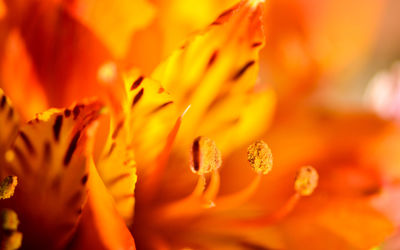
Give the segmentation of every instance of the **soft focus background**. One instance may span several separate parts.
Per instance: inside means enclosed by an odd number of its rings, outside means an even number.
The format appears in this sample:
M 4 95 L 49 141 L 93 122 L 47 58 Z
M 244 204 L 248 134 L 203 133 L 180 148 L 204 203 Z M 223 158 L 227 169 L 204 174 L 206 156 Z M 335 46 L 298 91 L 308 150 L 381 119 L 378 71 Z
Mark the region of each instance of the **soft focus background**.
M 271 210 L 285 199 L 284 193 L 290 193 L 293 179 L 287 178 L 303 164 L 313 164 L 321 175 L 320 194 L 347 207 L 351 202 L 368 196 L 368 202 L 394 222 L 396 229 L 400 223 L 399 212 L 393 197 L 399 197 L 400 163 L 399 131 L 400 111 L 400 65 L 400 35 L 400 0 L 268 0 L 264 19 L 266 43 L 260 55 L 260 74 L 257 84 L 270 87 L 275 91 L 277 103 L 271 124 L 265 124 L 265 132 L 262 137 L 271 147 L 275 160 L 273 173 L 263 183 L 258 202 L 270 202 Z M 180 47 L 187 36 L 211 23 L 219 14 L 237 2 L 230 0 L 117 0 L 70 0 L 0 0 L 0 85 L 26 120 L 50 107 L 62 107 L 82 98 L 94 96 L 105 97 L 104 85 L 99 77 L 99 70 L 104 64 L 115 62 L 122 71 L 137 67 L 142 69 L 147 75 L 175 49 Z M 235 169 L 226 171 L 222 168 L 222 175 L 231 185 L 222 186 L 222 192 L 228 192 L 243 184 L 234 180 L 239 176 L 245 180 L 250 180 L 252 172 Z M 242 156 L 247 148 L 243 147 L 224 160 L 226 165 L 246 165 L 246 159 Z M 396 233 L 382 245 L 388 249 L 400 249 L 400 241 Z M 324 218 L 331 230 L 341 234 L 346 225 L 333 223 L 333 218 Z M 301 244 L 307 241 L 299 230 L 298 239 L 293 239 L 293 244 Z M 299 213 L 307 213 L 311 203 L 300 204 Z M 351 241 L 358 237 L 342 236 Z M 255 115 L 265 115 L 260 109 Z M 351 214 L 341 214 L 346 220 Z

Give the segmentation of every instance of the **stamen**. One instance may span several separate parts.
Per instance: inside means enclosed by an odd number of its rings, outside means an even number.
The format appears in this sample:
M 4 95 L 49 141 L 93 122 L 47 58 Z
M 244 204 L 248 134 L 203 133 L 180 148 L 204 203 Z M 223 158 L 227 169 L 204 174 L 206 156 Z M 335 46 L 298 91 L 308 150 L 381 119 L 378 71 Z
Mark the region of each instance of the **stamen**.
M 248 156 L 248 160 L 253 169 L 259 174 L 264 174 L 264 175 L 270 172 L 272 168 L 273 164 L 273 159 L 271 150 L 265 142 L 261 140 L 259 140 L 250 145 L 247 152 Z
M 203 175 L 212 172 L 216 170 L 221 166 L 222 162 L 221 158 L 221 154 L 214 141 L 207 137 L 199 136 L 194 141 L 192 147 L 192 171 L 199 175 Z
M 2 238 L 1 243 L 2 249 L 20 249 L 22 241 L 22 233 L 17 231 L 13 231 L 10 235 L 6 235 L 6 236 Z
M 206 137 L 199 136 L 193 141 L 192 151 L 193 157 L 191 167 L 193 172 L 198 175 L 198 182 L 193 192 L 188 196 L 180 200 L 168 204 L 159 210 L 159 216 L 165 220 L 169 219 L 173 219 L 177 217 L 186 217 L 198 215 L 204 211 L 204 209 L 210 208 L 215 206 L 213 199 L 214 200 L 219 190 L 220 180 L 218 169 L 221 165 L 221 154 L 214 141 Z M 205 175 L 212 172 L 210 183 L 206 190 L 206 180 Z
M 0 245 L 1 245 L 1 249 L 18 249 L 21 247 L 22 239 L 22 233 L 18 232 L 17 230 L 19 222 L 17 214 L 12 210 L 10 209 L 4 209 L 1 211 L 0 224 L 1 222 L 0 234 L 2 235 Z
M 15 188 L 17 185 L 18 181 L 16 176 L 7 176 L 0 184 L 0 199 L 6 199 L 10 198 L 14 194 Z
M 296 192 L 303 196 L 307 196 L 311 195 L 318 184 L 318 179 L 319 177 L 317 172 L 313 167 L 309 166 L 306 166 L 301 168 L 297 174 L 294 186 Z
M 205 207 L 208 208 L 214 207 L 215 205 L 214 201 L 218 193 L 220 185 L 220 176 L 218 171 L 213 171 L 212 173 L 210 182 L 207 189 L 204 194 L 203 198 L 205 201 L 206 202 Z
M 6 230 L 11 231 L 17 230 L 19 223 L 18 217 L 16 213 L 13 210 L 9 209 L 3 209 L 1 212 L 1 226 L 2 230 Z
M 301 168 L 297 174 L 294 186 L 296 192 L 290 196 L 290 198 L 285 202 L 281 208 L 271 214 L 266 215 L 252 219 L 241 221 L 238 223 L 242 226 L 265 226 L 273 224 L 281 220 L 291 213 L 298 202 L 302 196 L 307 196 L 312 194 L 317 185 L 318 181 L 318 174 L 314 168 L 310 166 L 306 166 Z
M 265 142 L 261 140 L 255 142 L 248 147 L 247 156 L 249 162 L 254 171 L 258 174 L 254 179 L 248 186 L 241 190 L 235 193 L 219 198 L 217 202 L 218 209 L 224 209 L 238 206 L 249 200 L 255 192 L 256 192 L 261 181 L 262 175 L 268 174 L 271 171 L 273 163 L 273 158 L 271 150 Z

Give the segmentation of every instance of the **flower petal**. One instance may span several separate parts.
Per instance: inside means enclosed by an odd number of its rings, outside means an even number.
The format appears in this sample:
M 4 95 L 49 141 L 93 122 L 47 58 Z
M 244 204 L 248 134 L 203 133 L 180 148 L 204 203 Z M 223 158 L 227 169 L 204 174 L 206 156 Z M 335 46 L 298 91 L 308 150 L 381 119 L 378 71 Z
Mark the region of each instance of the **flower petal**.
M 72 249 L 128 249 L 132 250 L 135 249 L 135 244 L 132 236 L 116 208 L 112 197 L 98 174 L 94 165 L 91 161 L 89 170 L 90 172 L 90 177 L 88 181 L 89 192 L 88 197 L 88 201 L 85 207 L 82 215 L 82 219 L 78 228 L 76 236 L 72 244 Z
M 132 148 L 130 148 L 127 139 L 127 133 L 128 129 L 125 120 L 120 120 L 119 122 L 112 124 L 109 137 L 103 153 L 99 160 L 98 159 L 97 167 L 99 174 L 108 190 L 114 199 L 117 208 L 119 213 L 125 220 L 127 224 L 132 224 L 134 203 L 135 202 L 134 195 L 135 186 L 137 178 L 136 171 L 136 165 Z
M 251 99 L 257 99 L 259 90 L 255 88 L 258 71 L 258 54 L 264 42 L 264 37 L 261 20 L 263 6 L 260 1 L 242 1 L 241 3 L 221 14 L 219 18 L 203 31 L 196 34 L 154 71 L 152 77 L 161 82 L 166 89 L 171 90 L 171 94 L 177 99 L 178 107 L 183 108 L 190 103 L 191 109 L 187 116 L 187 121 L 180 136 L 191 139 L 200 133 L 202 126 L 208 126 L 207 131 L 217 130 L 218 128 L 234 126 L 236 121 L 244 116 L 242 112 L 247 112 L 246 107 Z M 260 118 L 270 115 L 273 101 L 268 101 L 262 110 L 253 110 L 253 112 L 263 112 L 255 117 Z M 265 129 L 265 119 L 252 119 L 246 126 L 247 132 L 262 124 Z M 222 132 L 224 141 L 232 134 Z M 264 93 L 266 97 L 270 98 L 272 93 Z M 230 149 L 220 148 L 224 152 Z M 248 136 L 245 140 L 252 140 Z M 234 107 L 228 106 L 234 103 Z M 218 110 L 218 114 L 212 112 Z M 219 139 L 217 144 L 223 140 Z
M 86 199 L 86 186 L 88 174 L 85 144 L 89 138 L 89 125 L 98 117 L 101 104 L 96 102 L 75 105 L 73 108 L 63 110 L 53 109 L 38 115 L 36 118 L 21 128 L 12 149 L 9 165 L 1 170 L 3 176 L 12 174 L 18 176 L 19 184 L 12 199 L 6 205 L 16 211 L 21 217 L 21 231 L 24 235 L 23 247 L 40 248 L 62 247 L 71 235 L 81 214 L 83 205 Z M 48 235 L 44 239 L 43 235 Z
M 38 78 L 38 76 L 35 70 L 35 66 L 30 55 L 18 30 L 12 30 L 8 35 L 5 45 L 4 57 L 2 59 L 1 84 L 8 95 L 14 102 L 19 113 L 25 120 L 31 119 L 36 113 L 45 111 L 48 107 L 47 98 Z M 20 91 L 24 89 L 29 89 L 29 91 Z
M 176 120 L 179 115 L 177 111 L 176 106 L 170 95 L 164 89 L 159 82 L 143 76 L 139 71 L 133 70 L 125 76 L 125 87 L 127 99 L 125 101 L 124 110 L 126 117 L 127 129 L 126 134 L 129 144 L 135 151 L 135 155 L 137 162 L 142 166 L 146 166 L 148 169 L 152 167 L 148 164 L 153 162 L 163 149 L 167 140 L 168 135 L 173 128 Z
M 116 2 L 114 1 L 98 1 L 94 0 L 86 1 L 65 1 L 68 7 L 69 11 L 83 23 L 87 25 L 108 47 L 116 57 L 121 57 L 125 55 L 134 30 L 142 28 L 148 24 L 153 17 L 155 11 L 152 5 L 146 0 L 121 0 Z
M 1 166 L 3 166 L 5 154 L 6 152 L 14 141 L 17 135 L 19 124 L 19 119 L 17 115 L 12 106 L 10 101 L 5 94 L 1 88 L 0 90 L 0 127 L 1 125 L 0 134 L 0 162 Z

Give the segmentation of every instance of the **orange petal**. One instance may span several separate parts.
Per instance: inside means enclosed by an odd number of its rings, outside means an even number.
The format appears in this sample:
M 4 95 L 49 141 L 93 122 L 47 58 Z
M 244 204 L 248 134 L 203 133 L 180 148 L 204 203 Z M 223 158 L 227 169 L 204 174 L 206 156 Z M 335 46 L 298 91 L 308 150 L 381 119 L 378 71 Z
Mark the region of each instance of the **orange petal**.
M 9 96 L 14 102 L 21 116 L 26 120 L 30 119 L 37 113 L 42 112 L 48 108 L 47 98 L 36 73 L 32 59 L 27 50 L 20 34 L 17 30 L 14 30 L 8 35 L 5 47 L 5 52 L 2 63 L 2 79 L 1 83 Z M 20 91 L 23 90 L 29 90 L 30 91 Z
M 10 101 L 5 94 L 1 88 L 0 90 L 0 124 L 1 128 L 0 133 L 0 163 L 2 166 L 5 161 L 4 157 L 6 157 L 5 154 L 16 138 L 19 126 L 19 121 L 18 116 L 15 111 Z
M 134 31 L 144 27 L 148 24 L 153 17 L 155 11 L 152 5 L 146 0 L 133 0 L 107 1 L 86 0 L 84 1 L 66 1 L 69 11 L 79 20 L 87 26 L 103 41 L 116 57 L 122 58 L 125 55 L 133 33 Z
M 73 249 L 126 249 L 135 250 L 135 244 L 132 236 L 125 224 L 116 207 L 113 199 L 97 172 L 92 161 L 90 162 L 90 177 L 88 182 L 89 192 L 88 201 L 84 209 L 81 221 L 77 231 L 76 237 L 72 243 Z
M 98 117 L 101 104 L 96 102 L 75 105 L 70 109 L 59 110 L 53 109 L 40 114 L 26 125 L 22 127 L 12 148 L 9 165 L 1 169 L 2 176 L 11 175 L 17 175 L 19 183 L 14 196 L 3 204 L 14 209 L 21 217 L 21 231 L 24 235 L 24 246 L 33 248 L 62 247 L 72 234 L 80 217 L 83 205 L 86 199 L 88 171 L 86 161 L 86 141 L 90 138 L 87 132 L 88 126 Z M 49 237 L 43 238 L 43 234 Z
M 231 142 L 231 146 L 225 145 L 221 147 L 222 152 L 243 142 L 243 138 L 232 137 L 233 133 L 242 134 L 237 131 L 224 132 L 236 126 L 247 131 L 254 131 L 255 136 L 260 133 L 260 123 L 264 130 L 274 102 L 272 91 L 260 91 L 261 86 L 256 86 L 258 70 L 258 54 L 264 43 L 264 37 L 261 20 L 263 9 L 262 1 L 241 1 L 241 3 L 221 14 L 213 24 L 190 38 L 181 48 L 177 50 L 153 72 L 152 77 L 160 81 L 163 86 L 168 89 L 177 101 L 178 106 L 182 109 L 190 104 L 191 108 L 187 115 L 187 121 L 180 136 L 191 140 L 200 133 L 211 134 L 220 134 L 217 143 Z M 251 140 L 251 136 L 246 135 L 245 141 Z M 251 113 L 250 118 L 246 113 Z M 232 138 L 238 140 L 232 142 Z M 254 105 L 258 107 L 263 109 L 257 109 Z M 246 108 L 252 106 L 250 110 Z
M 133 149 L 129 145 L 127 138 L 128 125 L 126 121 L 123 119 L 113 123 L 111 126 L 109 137 L 103 153 L 98 161 L 96 165 L 99 174 L 108 190 L 114 199 L 117 208 L 119 213 L 123 217 L 127 224 L 132 224 L 134 204 L 135 200 L 134 195 L 135 186 L 137 178 L 136 171 L 136 162 L 135 162 Z

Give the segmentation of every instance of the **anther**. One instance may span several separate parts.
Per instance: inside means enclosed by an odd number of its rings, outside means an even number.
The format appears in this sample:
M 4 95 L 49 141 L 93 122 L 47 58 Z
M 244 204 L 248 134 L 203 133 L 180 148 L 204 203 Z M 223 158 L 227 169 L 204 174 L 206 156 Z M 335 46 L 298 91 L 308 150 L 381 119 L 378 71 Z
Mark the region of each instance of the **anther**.
M 307 196 L 311 195 L 318 184 L 318 179 L 319 177 L 317 172 L 313 167 L 309 166 L 306 166 L 301 168 L 297 174 L 296 179 L 294 185 L 294 187 L 297 193 L 303 196 Z
M 15 188 L 18 182 L 16 176 L 7 176 L 0 184 L 0 199 L 6 199 L 10 198 L 14 194 Z
M 247 154 L 247 158 L 251 166 L 255 171 L 256 173 L 265 175 L 271 171 L 273 164 L 273 159 L 271 151 L 267 144 L 264 141 L 260 140 L 255 142 L 248 147 Z
M 194 141 L 192 147 L 192 171 L 199 175 L 203 175 L 211 172 L 218 169 L 221 166 L 222 162 L 221 158 L 221 154 L 214 141 L 209 138 L 202 136 L 198 136 Z
M 3 209 L 1 212 L 1 229 L 4 230 L 9 231 L 13 231 L 17 230 L 19 222 L 17 214 L 13 210 L 9 209 Z

